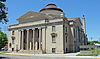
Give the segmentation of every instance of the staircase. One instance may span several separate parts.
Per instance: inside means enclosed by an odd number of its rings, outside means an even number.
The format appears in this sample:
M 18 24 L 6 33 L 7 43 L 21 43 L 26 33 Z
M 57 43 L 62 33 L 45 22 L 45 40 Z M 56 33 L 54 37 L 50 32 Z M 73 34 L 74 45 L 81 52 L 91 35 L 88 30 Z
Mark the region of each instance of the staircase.
M 19 51 L 16 53 L 21 53 L 32 54 L 42 54 L 42 51 L 38 50 L 37 51 L 29 50 L 30 51 L 25 50 L 23 51 Z

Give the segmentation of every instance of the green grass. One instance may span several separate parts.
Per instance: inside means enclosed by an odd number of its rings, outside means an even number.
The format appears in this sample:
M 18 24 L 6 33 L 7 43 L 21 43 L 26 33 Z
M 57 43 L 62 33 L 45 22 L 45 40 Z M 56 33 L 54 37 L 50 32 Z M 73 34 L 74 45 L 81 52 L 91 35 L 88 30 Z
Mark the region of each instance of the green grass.
M 94 54 L 84 55 L 78 54 L 75 56 L 98 56 L 98 54 Z
M 0 54 L 10 53 L 12 52 L 1 52 Z
M 90 49 L 92 53 L 93 54 L 85 55 L 78 54 L 75 56 L 98 56 L 100 53 L 100 49 L 95 49 L 97 48 L 93 49 Z M 97 52 L 98 53 L 94 54 L 95 50 Z

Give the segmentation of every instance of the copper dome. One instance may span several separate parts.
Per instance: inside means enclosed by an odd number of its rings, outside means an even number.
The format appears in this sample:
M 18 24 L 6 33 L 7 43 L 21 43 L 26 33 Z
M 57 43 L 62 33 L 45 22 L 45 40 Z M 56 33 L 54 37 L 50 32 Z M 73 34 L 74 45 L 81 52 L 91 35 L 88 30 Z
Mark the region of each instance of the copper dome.
M 48 4 L 48 5 L 44 7 L 44 8 L 40 10 L 40 12 L 46 10 L 55 10 L 63 12 L 63 11 L 54 4 Z

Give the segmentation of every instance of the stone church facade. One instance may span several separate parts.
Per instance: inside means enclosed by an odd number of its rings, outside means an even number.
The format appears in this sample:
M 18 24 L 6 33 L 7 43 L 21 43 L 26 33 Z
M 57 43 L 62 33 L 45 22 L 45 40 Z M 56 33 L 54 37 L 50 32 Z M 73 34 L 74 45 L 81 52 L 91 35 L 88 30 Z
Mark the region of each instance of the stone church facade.
M 81 20 L 80 18 L 76 18 L 68 19 L 69 18 L 65 17 L 65 13 L 59 8 L 54 4 L 48 4 L 47 6 L 40 10 L 40 12 L 36 12 L 30 11 L 22 16 L 18 19 L 16 20 L 20 23 L 15 25 L 10 25 L 9 28 L 9 36 L 8 47 L 8 51 L 16 51 L 20 53 L 30 53 L 45 54 L 45 53 L 48 54 L 53 54 L 51 53 L 59 54 L 63 54 L 69 52 L 75 52 L 79 51 L 80 48 L 78 47 L 81 45 L 87 45 L 87 41 L 88 41 L 87 39 L 85 27 L 85 19 L 83 15 L 83 21 L 84 21 L 82 25 Z M 83 29 L 82 27 L 83 25 Z

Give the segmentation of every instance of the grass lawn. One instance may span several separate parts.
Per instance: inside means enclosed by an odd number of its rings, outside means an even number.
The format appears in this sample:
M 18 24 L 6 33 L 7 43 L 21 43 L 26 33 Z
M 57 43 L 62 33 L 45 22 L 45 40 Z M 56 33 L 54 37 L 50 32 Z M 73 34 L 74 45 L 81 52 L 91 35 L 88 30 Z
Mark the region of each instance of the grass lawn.
M 84 55 L 78 54 L 75 56 L 98 56 L 98 54 L 94 54 Z
M 93 54 L 85 55 L 78 54 L 75 56 L 98 56 L 100 53 L 100 49 L 94 49 L 90 51 L 93 53 Z M 94 53 L 96 51 L 98 53 L 94 54 Z
M 10 53 L 12 52 L 1 52 L 0 54 Z

